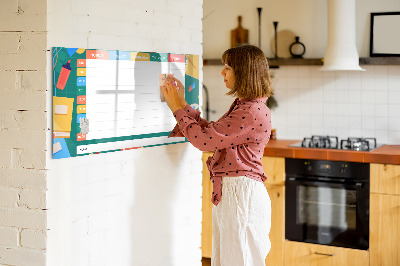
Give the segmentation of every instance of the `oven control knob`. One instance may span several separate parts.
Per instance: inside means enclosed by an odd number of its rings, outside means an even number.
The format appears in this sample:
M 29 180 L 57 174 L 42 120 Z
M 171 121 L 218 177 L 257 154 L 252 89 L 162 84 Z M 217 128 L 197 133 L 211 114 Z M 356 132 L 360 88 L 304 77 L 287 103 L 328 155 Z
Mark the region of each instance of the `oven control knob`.
M 344 174 L 345 173 L 347 168 L 347 164 L 342 164 L 340 171 L 341 174 Z
M 312 169 L 312 167 L 311 162 L 307 162 L 305 163 L 306 169 L 306 170 L 310 172 Z

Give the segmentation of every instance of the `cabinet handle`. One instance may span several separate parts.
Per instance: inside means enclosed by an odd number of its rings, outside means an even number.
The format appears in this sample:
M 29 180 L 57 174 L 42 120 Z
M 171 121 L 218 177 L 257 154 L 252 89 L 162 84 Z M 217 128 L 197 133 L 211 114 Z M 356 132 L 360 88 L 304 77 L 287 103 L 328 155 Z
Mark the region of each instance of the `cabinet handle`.
M 314 254 L 318 255 L 331 256 L 335 256 L 335 254 L 330 254 L 324 253 L 314 252 Z

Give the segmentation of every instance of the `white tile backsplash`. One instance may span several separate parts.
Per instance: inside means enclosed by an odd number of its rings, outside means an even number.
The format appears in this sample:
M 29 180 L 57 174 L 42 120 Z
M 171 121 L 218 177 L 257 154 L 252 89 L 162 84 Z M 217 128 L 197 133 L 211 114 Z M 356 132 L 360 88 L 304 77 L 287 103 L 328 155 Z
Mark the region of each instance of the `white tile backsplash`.
M 358 90 L 350 90 L 348 91 L 348 95 L 349 103 L 356 103 L 361 104 L 362 96 L 362 90 L 360 89 Z
M 310 89 L 310 77 L 308 76 L 302 76 L 298 78 L 298 86 L 299 88 Z
M 374 125 L 377 130 L 377 132 L 380 128 L 384 129 L 382 128 L 388 128 L 389 124 L 389 118 L 387 117 L 375 117 L 375 125 Z
M 358 119 L 361 116 L 362 112 L 362 107 L 361 103 L 350 103 L 349 106 L 349 111 L 348 115 L 357 117 Z
M 359 116 L 349 116 L 348 119 L 349 130 L 361 130 L 362 128 L 362 121 Z M 361 136 L 359 135 L 351 135 L 354 136 Z
M 326 103 L 325 105 L 324 103 L 323 110 L 323 114 L 324 116 L 335 115 L 336 113 L 336 107 L 335 103 Z
M 297 77 L 287 77 L 286 80 L 286 87 L 289 89 L 299 88 L 298 79 Z
M 348 137 L 353 137 L 362 136 L 362 129 L 360 128 L 349 128 L 349 132 Z M 346 137 L 347 136 L 343 137 L 346 138 Z
M 349 97 L 349 93 L 348 89 L 345 90 L 341 89 L 337 91 L 336 96 L 336 102 L 339 103 L 343 103 L 348 104 L 350 101 Z
M 375 105 L 376 104 L 384 104 L 388 102 L 388 94 L 387 90 L 378 90 L 380 91 L 375 91 L 374 98 Z
M 389 104 L 388 107 L 389 113 L 389 117 L 400 117 L 400 104 Z
M 393 78 L 394 77 L 400 78 L 400 65 L 395 65 L 397 66 L 389 66 L 387 67 L 387 71 L 389 79 Z
M 398 117 L 389 117 L 389 118 L 388 121 L 389 119 L 388 126 L 389 130 L 396 131 L 400 131 L 400 116 Z M 400 132 L 399 133 L 400 135 Z
M 388 102 L 390 105 L 394 105 L 398 104 L 400 97 L 400 87 L 398 91 L 389 91 L 388 94 Z
M 349 112 L 349 105 L 345 103 L 340 103 L 340 102 L 336 104 L 336 113 L 337 115 L 347 117 L 347 116 Z
M 337 119 L 336 120 L 336 128 L 337 128 L 341 130 L 346 130 L 347 132 L 348 128 L 348 120 L 349 122 L 348 116 L 341 116 Z
M 310 134 L 336 135 L 340 138 L 355 137 L 377 137 L 380 143 L 396 144 L 400 142 L 400 66 L 379 66 L 370 65 L 364 66 L 365 72 L 350 71 L 328 72 L 321 72 L 317 67 L 297 66 L 286 67 L 282 66 L 279 70 L 274 70 L 275 76 L 281 80 L 274 89 L 280 104 L 286 107 L 284 111 L 279 107 L 272 111 L 273 127 L 277 128 L 277 134 L 279 138 L 302 138 L 309 135 L 301 135 L 307 131 L 303 128 L 305 123 L 299 123 L 296 114 L 300 113 L 303 117 L 311 119 Z M 282 98 L 280 85 L 286 78 L 290 84 L 290 90 L 282 89 L 283 93 Z M 279 113 L 280 120 L 287 116 L 288 125 L 284 125 L 279 121 L 275 120 L 274 116 Z M 302 106 L 312 106 L 300 110 L 294 98 L 297 94 Z M 290 132 L 281 130 L 282 127 L 290 128 Z M 286 106 L 285 102 L 291 103 Z M 286 68 L 290 70 L 282 70 Z
M 375 125 L 373 117 L 369 116 L 363 116 L 362 119 L 362 129 L 365 130 L 363 129 L 372 130 L 370 131 L 374 130 L 374 127 Z
M 398 143 L 396 144 L 400 143 L 400 131 L 389 131 L 389 138 L 387 143 Z
M 376 104 L 375 107 L 375 117 L 388 117 L 388 105 L 386 104 Z
M 388 90 L 391 91 L 396 91 L 400 90 L 400 74 L 397 75 L 399 76 L 393 76 L 389 77 L 388 82 Z
M 273 75 L 273 87 L 278 104 L 278 108 L 272 110 L 272 127 L 277 129 L 277 137 L 281 139 L 299 139 L 312 135 L 337 135 L 340 139 L 350 137 L 376 137 L 378 142 L 384 144 L 400 144 L 400 66 L 382 65 L 364 65 L 365 71 L 320 71 L 318 66 L 282 66 L 278 69 L 270 70 Z M 211 91 L 214 85 L 212 74 L 206 70 L 206 65 L 204 72 L 204 83 Z M 211 105 L 222 105 L 226 102 L 228 107 L 233 99 L 225 96 L 218 98 L 217 102 L 210 96 Z M 213 115 L 216 119 L 223 115 L 222 111 Z M 217 90 L 226 90 L 221 87 Z
M 374 87 L 375 91 L 387 91 L 388 87 L 388 78 L 386 78 L 379 76 L 380 77 L 376 77 L 374 81 Z
M 281 73 L 283 74 L 287 77 L 297 77 L 298 75 L 298 70 L 299 68 L 295 66 L 289 66 L 285 67 L 286 69 L 285 73 Z
M 311 75 L 311 71 L 313 71 L 313 69 L 309 67 L 305 68 L 298 68 L 297 72 L 298 76 L 305 79 L 309 79 Z
M 374 66 L 374 75 L 375 79 L 382 77 L 383 79 L 387 79 L 388 71 L 388 66 L 386 65 L 378 65 Z
M 362 111 L 361 116 L 363 117 L 367 117 L 372 119 L 375 115 L 374 105 L 372 104 L 364 104 L 364 103 L 360 106 L 362 107 Z
M 375 130 L 375 136 L 378 142 L 378 146 L 380 144 L 388 143 L 388 131 L 386 130 Z
M 361 93 L 362 103 L 364 105 L 369 104 L 373 104 L 374 102 L 374 91 L 373 91 L 362 89 Z

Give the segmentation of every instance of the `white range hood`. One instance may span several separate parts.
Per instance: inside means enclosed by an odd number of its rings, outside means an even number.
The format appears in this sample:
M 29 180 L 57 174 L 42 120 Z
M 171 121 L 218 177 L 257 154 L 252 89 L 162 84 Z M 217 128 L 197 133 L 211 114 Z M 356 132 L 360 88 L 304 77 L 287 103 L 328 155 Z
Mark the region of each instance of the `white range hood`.
M 356 21 L 355 17 L 356 13 L 356 8 L 355 0 L 328 0 L 328 41 L 323 64 L 320 70 L 327 71 L 353 70 L 362 71 L 366 71 L 359 66 L 359 57 L 356 46 Z

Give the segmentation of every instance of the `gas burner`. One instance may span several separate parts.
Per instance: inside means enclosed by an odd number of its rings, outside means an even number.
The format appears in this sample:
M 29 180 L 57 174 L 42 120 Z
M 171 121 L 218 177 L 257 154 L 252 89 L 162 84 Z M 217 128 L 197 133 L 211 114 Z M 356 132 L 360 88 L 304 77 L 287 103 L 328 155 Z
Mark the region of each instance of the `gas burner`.
M 334 149 L 338 149 L 339 142 L 338 141 L 338 137 L 334 136 L 320 136 L 314 135 L 310 138 L 304 138 L 301 144 L 301 147 L 312 148 L 323 148 Z
M 340 148 L 346 150 L 366 151 L 369 151 L 378 147 L 377 146 L 376 138 L 349 138 L 347 139 L 342 139 L 341 142 Z
M 297 147 L 310 148 L 333 149 L 349 150 L 360 151 L 370 151 L 382 145 L 377 145 L 376 138 L 371 138 L 351 137 L 341 140 L 339 145 L 338 137 L 334 136 L 322 136 L 314 135 L 310 138 L 304 138 L 302 142 L 298 142 L 288 146 Z

